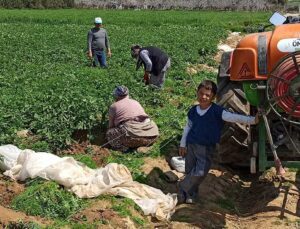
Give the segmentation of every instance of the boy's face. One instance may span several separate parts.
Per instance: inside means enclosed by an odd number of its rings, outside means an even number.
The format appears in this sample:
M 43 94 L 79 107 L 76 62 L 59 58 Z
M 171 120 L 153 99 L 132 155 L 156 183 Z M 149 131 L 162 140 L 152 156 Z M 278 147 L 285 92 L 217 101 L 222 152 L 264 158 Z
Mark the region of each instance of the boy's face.
M 199 103 L 200 107 L 200 108 L 204 109 L 208 108 L 211 104 L 215 97 L 215 96 L 211 89 L 208 89 L 204 87 L 202 87 L 198 90 L 197 95 L 197 99 Z

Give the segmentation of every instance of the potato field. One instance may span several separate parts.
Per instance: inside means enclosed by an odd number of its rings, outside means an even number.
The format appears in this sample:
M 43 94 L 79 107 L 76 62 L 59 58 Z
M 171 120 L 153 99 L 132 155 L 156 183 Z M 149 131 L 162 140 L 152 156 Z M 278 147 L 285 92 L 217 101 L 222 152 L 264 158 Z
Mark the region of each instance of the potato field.
M 39 142 L 38 147 L 42 150 L 48 149 L 55 150 L 67 147 L 72 141 L 71 137 L 73 132 L 77 130 L 87 130 L 92 139 L 91 129 L 97 126 L 106 127 L 108 107 L 112 101 L 112 90 L 117 85 L 123 84 L 129 87 L 132 97 L 141 102 L 148 112 L 158 124 L 162 132 L 162 141 L 181 132 L 182 125 L 187 109 L 192 103 L 195 93 L 195 86 L 203 77 L 215 79 L 215 74 L 208 74 L 202 71 L 191 77 L 186 72 L 187 65 L 205 63 L 212 66 L 218 66 L 212 58 L 217 50 L 217 44 L 228 35 L 228 30 L 242 31 L 247 27 L 258 24 L 262 20 L 267 19 L 268 14 L 240 13 L 221 12 L 217 13 L 208 12 L 156 11 L 131 11 L 71 10 L 1 10 L 0 19 L 1 84 L 0 129 L 0 144 L 17 143 L 16 132 L 23 129 L 30 130 Z M 168 53 L 172 60 L 172 67 L 167 77 L 165 88 L 161 91 L 152 90 L 142 84 L 142 71 L 135 72 L 135 63 L 130 54 L 130 48 L 132 44 L 153 45 L 160 47 Z M 93 18 L 100 15 L 109 34 L 113 56 L 108 62 L 110 68 L 106 69 L 91 68 L 90 63 L 86 57 L 86 39 L 88 30 L 93 27 Z
M 252 12 L 206 11 L 178 11 L 70 9 L 54 10 L 14 10 L 0 9 L 0 145 L 13 144 L 22 149 L 28 148 L 40 152 L 49 152 L 60 155 L 69 155 L 93 168 L 112 162 L 125 164 L 132 173 L 134 180 L 151 185 L 154 184 L 165 192 L 171 191 L 158 180 L 164 175 L 160 169 L 152 170 L 154 178 L 141 169 L 145 165 L 153 163 L 153 167 L 163 158 L 176 152 L 186 120 L 186 113 L 196 100 L 196 88 L 202 79 L 216 80 L 217 72 L 201 69 L 191 73 L 188 68 L 202 64 L 217 71 L 219 63 L 214 58 L 218 51 L 217 47 L 219 43 L 225 40 L 230 32 L 255 33 L 260 25 L 266 25 L 272 12 L 256 13 Z M 0 221 L 0 226 L 12 228 L 22 225 L 28 228 L 61 228 L 65 226 L 72 228 L 134 228 L 127 226 L 125 218 L 130 218 L 136 228 L 152 228 L 161 225 L 142 215 L 137 206 L 129 199 L 105 195 L 91 200 L 80 199 L 53 182 L 48 182 L 38 179 L 19 184 L 0 175 L 0 215 L 3 207 L 26 214 L 20 222 L 13 221 L 12 227 L 8 227 L 9 223 Z M 135 152 L 125 154 L 101 148 L 105 141 L 104 136 L 108 126 L 108 109 L 113 101 L 112 91 L 118 85 L 124 85 L 129 88 L 130 96 L 140 102 L 145 110 L 158 125 L 160 132 L 160 138 L 147 153 L 148 163 L 145 155 Z M 130 47 L 135 44 L 146 46 L 153 45 L 162 49 L 171 57 L 171 67 L 168 72 L 164 87 L 160 90 L 144 85 L 142 69 L 135 71 L 135 63 L 130 54 Z M 199 224 L 193 217 L 193 212 L 177 213 L 171 221 L 184 223 L 178 225 L 167 222 L 160 227 L 165 228 L 188 228 L 194 225 L 203 228 L 222 228 L 226 226 L 224 215 L 236 211 L 229 198 L 223 198 L 218 203 L 221 210 L 210 206 L 211 212 L 201 212 Z M 112 57 L 108 59 L 108 69 L 93 68 L 87 56 L 87 32 L 92 28 L 95 17 L 101 17 L 110 39 Z M 104 210 L 91 210 L 95 203 L 106 206 Z M 27 137 L 20 136 L 19 131 L 26 131 Z M 91 211 L 98 214 L 93 219 Z M 8 193 L 8 189 L 19 190 Z M 211 219 L 213 223 L 209 225 L 207 219 Z M 225 186 L 228 191 L 231 186 Z M 211 214 L 215 209 L 216 215 Z

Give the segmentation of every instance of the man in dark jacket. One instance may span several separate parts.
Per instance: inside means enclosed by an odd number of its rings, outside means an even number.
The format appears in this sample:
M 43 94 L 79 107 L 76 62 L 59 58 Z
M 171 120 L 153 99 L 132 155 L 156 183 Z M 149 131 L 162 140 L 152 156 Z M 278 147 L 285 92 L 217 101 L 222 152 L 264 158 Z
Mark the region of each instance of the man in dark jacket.
M 136 70 L 138 70 L 141 65 L 144 65 L 144 80 L 145 84 L 151 84 L 156 86 L 160 88 L 163 86 L 165 79 L 165 75 L 167 70 L 170 66 L 170 59 L 167 54 L 160 49 L 156 47 L 150 46 L 146 47 L 142 47 L 138 45 L 135 45 L 131 47 L 131 54 L 133 58 L 137 59 L 137 63 Z

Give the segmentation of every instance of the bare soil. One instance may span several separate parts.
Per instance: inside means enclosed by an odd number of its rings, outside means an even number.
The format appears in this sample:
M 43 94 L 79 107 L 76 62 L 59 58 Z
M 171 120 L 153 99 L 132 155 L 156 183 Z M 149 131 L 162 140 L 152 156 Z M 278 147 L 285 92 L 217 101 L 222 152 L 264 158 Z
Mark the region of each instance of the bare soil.
M 264 174 L 250 175 L 250 171 L 233 171 L 232 169 L 215 164 L 210 171 L 204 182 L 199 186 L 199 198 L 195 204 L 184 204 L 176 206 L 176 211 L 167 227 L 172 228 L 246 228 L 300 228 L 300 202 L 299 197 L 300 177 L 298 173 L 291 171 L 287 171 L 284 181 L 280 181 L 276 175 L 276 171 L 273 167 Z M 168 171 L 168 166 L 160 159 L 156 159 L 146 158 L 147 166 L 142 167 L 144 172 L 149 171 L 150 181 L 151 185 L 161 189 L 165 192 L 176 191 L 176 185 L 166 182 L 161 172 Z M 154 167 L 151 171 L 151 165 Z
M 142 216 L 141 213 L 135 212 L 136 216 L 146 219 L 147 223 L 146 228 L 172 228 L 176 229 L 189 228 L 276 228 L 299 228 L 300 224 L 300 206 L 299 195 L 300 179 L 299 172 L 291 171 L 286 171 L 285 180 L 281 181 L 275 176 L 275 169 L 270 169 L 265 174 L 249 175 L 248 171 L 235 170 L 215 164 L 210 171 L 207 177 L 199 188 L 199 198 L 195 204 L 184 204 L 176 206 L 176 211 L 169 222 L 158 222 L 151 218 Z M 109 201 L 104 199 L 99 200 L 95 199 L 90 207 L 87 208 L 72 217 L 72 221 L 85 222 L 102 222 L 101 228 L 137 228 L 138 226 L 128 217 L 122 217 L 116 212 L 112 210 L 112 205 Z M 17 212 L 11 209 L 10 205 L 13 198 L 24 190 L 24 185 L 8 179 L 4 176 L 0 174 L 0 226 L 4 227 L 10 222 L 16 222 L 21 219 L 24 222 L 35 222 L 41 225 L 46 225 L 51 224 L 51 221 L 39 217 L 29 216 L 21 212 Z M 168 158 L 157 158 L 145 157 L 145 163 L 141 170 L 148 175 L 148 184 L 154 187 L 159 188 L 165 193 L 172 192 L 176 192 L 176 183 L 169 183 L 163 173 L 172 170 L 179 178 L 183 175 L 171 169 L 168 163 Z M 176 147 L 174 147 L 174 152 L 170 154 L 175 154 Z
M 57 155 L 62 156 L 72 155 L 83 154 L 91 155 L 92 159 L 96 162 L 97 167 L 101 167 L 105 166 L 106 162 L 105 159 L 110 155 L 110 151 L 106 148 L 103 148 L 97 145 L 92 145 L 87 141 L 86 141 L 79 143 L 75 143 L 70 146 L 69 149 L 59 152 L 57 152 Z

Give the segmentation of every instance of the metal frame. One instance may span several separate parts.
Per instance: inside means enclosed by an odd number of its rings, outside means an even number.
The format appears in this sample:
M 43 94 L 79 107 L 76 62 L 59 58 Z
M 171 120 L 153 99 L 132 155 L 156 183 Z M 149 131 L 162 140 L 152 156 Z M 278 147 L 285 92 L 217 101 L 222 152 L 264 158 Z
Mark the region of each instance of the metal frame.
M 274 161 L 275 160 L 270 161 L 267 159 L 266 144 L 266 130 L 265 125 L 262 119 L 261 119 L 258 125 L 259 125 L 259 134 L 258 149 L 259 153 L 258 157 L 258 162 L 259 172 L 264 172 L 268 167 L 272 167 L 275 166 Z M 282 165 L 285 167 L 300 168 L 300 161 L 281 161 Z

